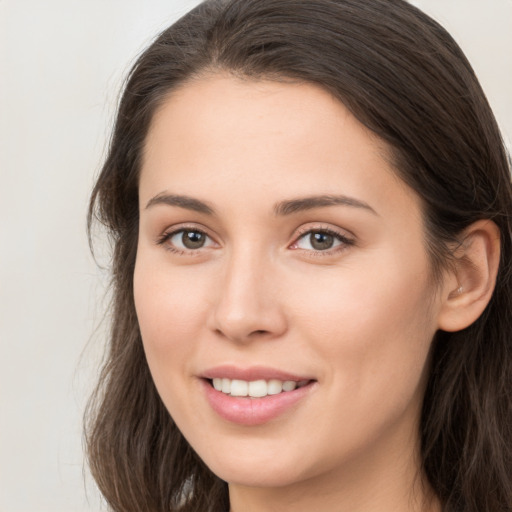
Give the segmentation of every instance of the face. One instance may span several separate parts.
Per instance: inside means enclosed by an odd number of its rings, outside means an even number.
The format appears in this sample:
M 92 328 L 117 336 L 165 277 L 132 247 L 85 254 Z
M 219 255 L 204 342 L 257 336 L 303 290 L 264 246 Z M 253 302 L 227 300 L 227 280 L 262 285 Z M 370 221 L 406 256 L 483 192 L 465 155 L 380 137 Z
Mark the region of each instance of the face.
M 155 383 L 165 405 L 187 440 L 215 474 L 234 485 L 276 487 L 361 473 L 394 467 L 389 461 L 409 460 L 417 447 L 417 430 L 429 351 L 440 308 L 429 271 L 419 199 L 396 176 L 386 158 L 386 148 L 351 115 L 342 104 L 314 85 L 240 80 L 224 76 L 213 76 L 192 82 L 173 92 L 155 115 L 147 139 L 140 180 L 140 228 L 134 286 L 136 308 L 147 359 Z

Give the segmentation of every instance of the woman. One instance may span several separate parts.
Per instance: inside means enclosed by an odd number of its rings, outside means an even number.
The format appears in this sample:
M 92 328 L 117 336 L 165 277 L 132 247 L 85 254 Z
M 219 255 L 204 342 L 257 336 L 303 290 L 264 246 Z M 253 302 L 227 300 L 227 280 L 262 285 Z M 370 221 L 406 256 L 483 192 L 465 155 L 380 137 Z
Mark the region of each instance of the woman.
M 107 159 L 92 195 L 90 213 L 107 227 L 113 240 L 113 317 L 109 352 L 88 417 L 87 442 L 89 463 L 100 488 L 113 510 L 277 511 L 512 511 L 511 392 L 511 188 L 509 167 L 497 126 L 481 88 L 459 47 L 440 26 L 403 0 L 207 0 L 161 34 L 141 56 L 128 77 Z

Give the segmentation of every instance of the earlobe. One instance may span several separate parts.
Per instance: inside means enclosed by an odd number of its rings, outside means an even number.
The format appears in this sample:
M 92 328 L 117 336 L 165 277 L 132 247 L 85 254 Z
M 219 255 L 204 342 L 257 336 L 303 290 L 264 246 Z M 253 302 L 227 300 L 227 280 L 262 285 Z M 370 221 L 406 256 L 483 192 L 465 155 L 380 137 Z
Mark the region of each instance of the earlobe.
M 469 226 L 464 232 L 461 246 L 456 250 L 454 267 L 445 280 L 443 301 L 438 319 L 438 325 L 439 329 L 452 332 L 461 330 L 474 323 L 483 312 L 490 300 L 494 290 L 500 257 L 500 230 L 492 220 L 480 220 Z

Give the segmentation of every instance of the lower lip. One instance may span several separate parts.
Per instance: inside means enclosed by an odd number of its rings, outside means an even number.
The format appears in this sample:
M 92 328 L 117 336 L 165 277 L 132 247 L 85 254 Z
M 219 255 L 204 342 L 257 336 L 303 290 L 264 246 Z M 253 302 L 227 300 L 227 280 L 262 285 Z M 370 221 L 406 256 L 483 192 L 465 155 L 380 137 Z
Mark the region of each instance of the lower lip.
M 313 387 L 314 381 L 304 386 L 291 391 L 282 392 L 278 394 L 259 398 L 241 397 L 233 397 L 219 391 L 215 390 L 209 381 L 202 379 L 203 387 L 208 401 L 213 410 L 221 417 L 227 421 L 241 425 L 250 426 L 260 425 L 270 421 L 276 418 L 291 408 L 301 400 L 307 396 Z

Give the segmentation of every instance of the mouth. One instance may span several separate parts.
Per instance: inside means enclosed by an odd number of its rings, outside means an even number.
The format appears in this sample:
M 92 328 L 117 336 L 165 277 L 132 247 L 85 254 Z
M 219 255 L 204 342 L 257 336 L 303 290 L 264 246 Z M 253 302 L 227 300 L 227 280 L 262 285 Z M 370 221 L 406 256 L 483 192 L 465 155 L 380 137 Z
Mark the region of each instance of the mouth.
M 225 377 L 216 377 L 212 379 L 206 379 L 213 388 L 218 391 L 232 397 L 262 398 L 292 391 L 304 387 L 314 381 L 306 379 L 298 381 L 294 380 L 287 380 L 271 379 L 267 380 L 263 379 L 249 381 L 240 379 L 232 379 Z
M 246 369 L 240 369 L 229 366 L 223 366 L 204 372 L 200 379 L 205 397 L 212 410 L 224 420 L 246 427 L 261 425 L 289 414 L 307 402 L 319 383 L 315 379 L 298 376 L 272 369 L 257 367 Z

